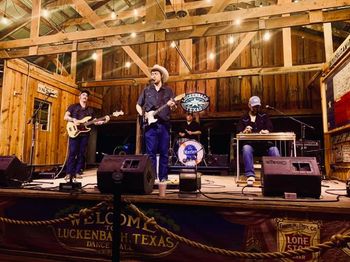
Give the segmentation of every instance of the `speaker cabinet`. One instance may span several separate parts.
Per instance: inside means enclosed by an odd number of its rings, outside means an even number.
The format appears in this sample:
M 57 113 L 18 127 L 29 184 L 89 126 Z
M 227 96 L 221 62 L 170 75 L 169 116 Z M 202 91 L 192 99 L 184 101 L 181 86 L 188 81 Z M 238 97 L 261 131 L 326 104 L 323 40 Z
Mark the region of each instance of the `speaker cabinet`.
M 16 156 L 0 156 L 0 187 L 20 187 L 23 181 L 24 181 L 29 178 L 28 177 L 26 170 L 26 165 L 21 162 Z
M 179 191 L 182 192 L 195 192 L 200 189 L 201 189 L 201 173 L 198 173 L 196 169 L 194 168 L 192 169 L 184 169 L 180 171 L 179 178 Z
M 97 182 L 99 190 L 103 193 L 114 193 L 116 178 L 122 176 L 122 193 L 128 194 L 150 194 L 153 190 L 154 181 L 156 176 L 150 158 L 146 155 L 128 155 L 124 156 L 114 155 L 106 155 L 102 160 L 97 172 Z
M 262 184 L 263 188 L 262 191 L 264 196 L 283 196 L 285 192 L 296 193 L 298 197 L 308 197 L 319 198 L 321 194 L 321 178 L 319 169 L 315 157 L 264 157 L 262 159 Z

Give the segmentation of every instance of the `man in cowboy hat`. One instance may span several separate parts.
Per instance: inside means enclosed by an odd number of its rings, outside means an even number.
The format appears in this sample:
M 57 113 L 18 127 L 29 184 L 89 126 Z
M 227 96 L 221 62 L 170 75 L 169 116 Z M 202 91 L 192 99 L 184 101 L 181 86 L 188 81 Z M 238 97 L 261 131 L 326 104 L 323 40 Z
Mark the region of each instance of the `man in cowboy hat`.
M 171 108 L 175 107 L 175 102 L 173 100 L 173 93 L 172 89 L 164 84 L 169 79 L 169 72 L 163 67 L 157 64 L 152 67 L 150 84 L 144 88 L 138 99 L 136 106 L 136 109 L 139 115 L 144 117 L 146 123 L 150 119 L 154 118 L 156 121 L 145 126 L 144 133 L 146 152 L 150 157 L 154 170 L 156 170 L 156 155 L 159 154 L 159 173 L 158 175 L 159 181 L 164 181 L 168 179 L 168 155 L 170 136 L 170 118 Z M 167 105 L 154 115 L 154 112 L 165 104 Z
M 269 117 L 265 112 L 261 112 L 261 99 L 257 96 L 252 96 L 249 100 L 248 104 L 249 112 L 244 114 L 240 119 L 236 130 L 240 133 L 246 133 L 244 134 L 252 133 L 267 134 L 273 130 L 273 126 L 271 121 Z M 253 157 L 253 153 L 258 152 L 262 155 L 268 154 L 270 156 L 280 156 L 278 148 L 270 142 L 260 141 L 244 141 L 242 149 L 243 160 L 244 164 L 245 174 L 247 178 L 247 186 L 253 186 L 255 179 L 254 162 Z

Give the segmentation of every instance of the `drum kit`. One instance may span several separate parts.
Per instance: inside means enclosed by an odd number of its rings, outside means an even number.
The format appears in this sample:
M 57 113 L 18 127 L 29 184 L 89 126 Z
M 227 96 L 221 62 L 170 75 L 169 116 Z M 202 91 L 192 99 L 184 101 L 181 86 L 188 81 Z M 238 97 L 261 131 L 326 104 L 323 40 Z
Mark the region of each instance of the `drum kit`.
M 179 137 L 177 137 L 176 141 L 172 147 L 172 139 L 170 139 L 169 152 L 169 165 L 197 166 L 203 161 L 204 165 L 207 166 L 206 157 L 211 158 L 210 143 L 210 127 L 208 130 L 208 153 L 205 158 L 205 152 L 204 148 L 202 144 L 196 140 Z M 209 98 L 207 95 L 200 93 L 190 93 L 185 96 L 181 101 L 181 106 L 185 111 L 190 112 L 200 112 L 206 109 L 209 105 Z M 172 132 L 170 129 L 170 136 Z M 177 150 L 177 154 L 175 153 Z

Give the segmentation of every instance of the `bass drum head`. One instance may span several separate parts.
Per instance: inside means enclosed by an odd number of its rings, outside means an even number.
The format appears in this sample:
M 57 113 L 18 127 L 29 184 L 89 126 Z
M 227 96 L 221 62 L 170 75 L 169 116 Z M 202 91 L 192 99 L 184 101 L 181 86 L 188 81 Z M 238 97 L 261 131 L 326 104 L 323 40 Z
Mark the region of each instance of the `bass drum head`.
M 186 166 L 195 166 L 199 164 L 202 160 L 204 155 L 204 149 L 202 145 L 198 142 L 194 140 L 189 140 L 181 144 L 178 150 L 178 158 L 181 163 Z

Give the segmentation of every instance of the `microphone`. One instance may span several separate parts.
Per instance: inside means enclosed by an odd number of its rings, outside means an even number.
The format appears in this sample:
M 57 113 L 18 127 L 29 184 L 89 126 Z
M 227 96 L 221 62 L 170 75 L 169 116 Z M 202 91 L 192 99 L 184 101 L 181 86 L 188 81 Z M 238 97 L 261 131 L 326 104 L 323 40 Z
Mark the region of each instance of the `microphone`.
M 275 110 L 275 108 L 271 106 L 267 105 L 264 107 L 269 110 Z

